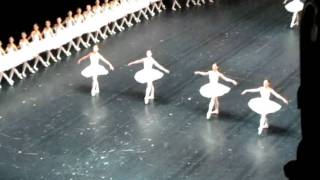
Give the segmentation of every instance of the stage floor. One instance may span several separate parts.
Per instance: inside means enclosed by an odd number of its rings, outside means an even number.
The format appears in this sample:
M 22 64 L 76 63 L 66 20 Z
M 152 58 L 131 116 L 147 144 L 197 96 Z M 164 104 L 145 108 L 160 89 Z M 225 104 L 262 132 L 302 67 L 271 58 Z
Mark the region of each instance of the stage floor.
M 299 30 L 289 28 L 291 14 L 285 11 L 281 1 L 275 0 L 220 0 L 213 5 L 194 7 L 173 12 L 168 11 L 141 23 L 100 43 L 101 53 L 115 65 L 115 70 L 108 75 L 99 77 L 101 93 L 96 97 L 90 96 L 91 80 L 80 76 L 81 70 L 87 66 L 89 61 L 77 65 L 76 60 L 91 50 L 81 51 L 21 81 L 17 80 L 13 87 L 4 86 L 0 91 L 0 180 L 30 179 L 71 180 L 94 180 L 98 179 L 119 180 L 176 180 L 181 179 L 200 180 L 274 180 L 285 179 L 282 168 L 284 164 L 295 157 L 297 145 L 301 138 L 300 125 L 300 116 L 297 106 L 296 96 L 299 83 Z M 239 95 L 243 90 L 260 86 L 265 78 L 272 81 L 274 89 L 289 99 L 289 106 L 277 100 L 282 105 L 282 109 L 269 117 L 271 127 L 258 137 L 257 132 L 260 116 L 249 109 L 247 102 L 258 94 Z M 238 86 L 223 82 L 233 89 L 220 99 L 221 109 L 220 115 L 207 120 L 206 113 L 209 100 L 199 95 L 199 88 L 208 81 L 208 77 L 196 76 L 192 73 L 196 70 L 209 70 L 213 62 L 219 63 L 221 72 L 239 82 Z M 144 57 L 146 49 L 151 49 L 156 60 L 172 72 L 155 83 L 156 98 L 149 106 L 143 103 L 145 85 L 139 84 L 133 78 L 135 72 L 141 69 L 141 64 L 129 68 L 126 64 L 130 61 Z

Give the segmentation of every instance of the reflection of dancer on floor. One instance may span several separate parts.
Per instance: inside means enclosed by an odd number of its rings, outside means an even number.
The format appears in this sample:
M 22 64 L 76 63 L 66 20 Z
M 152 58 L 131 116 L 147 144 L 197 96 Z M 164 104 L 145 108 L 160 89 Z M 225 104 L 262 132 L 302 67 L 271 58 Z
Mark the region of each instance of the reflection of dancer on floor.
M 103 66 L 99 64 L 99 60 L 101 60 L 109 66 L 111 70 L 115 70 L 114 69 L 111 63 L 102 56 L 98 51 L 99 49 L 97 45 L 96 44 L 93 48 L 93 51 L 79 59 L 78 62 L 79 65 L 84 59 L 90 58 L 90 65 L 84 69 L 81 73 L 83 76 L 87 78 L 92 77 L 93 83 L 92 81 L 92 86 L 91 95 L 94 96 L 99 93 L 99 89 L 98 76 L 101 75 L 106 75 L 108 74 L 108 70 L 103 67 Z
M 260 92 L 261 96 L 261 97 L 251 99 L 248 103 L 248 105 L 252 110 L 261 115 L 259 129 L 258 127 L 258 132 L 259 136 L 261 134 L 263 129 L 269 127 L 267 120 L 267 114 L 273 113 L 279 110 L 280 110 L 281 106 L 277 103 L 269 99 L 271 94 L 280 99 L 285 103 L 288 104 L 288 101 L 283 97 L 272 89 L 269 81 L 264 79 L 263 86 L 255 89 L 249 89 L 242 91 L 242 95 L 248 92 Z
M 142 83 L 147 83 L 146 93 L 145 96 L 144 100 L 145 104 L 148 104 L 149 100 L 150 99 L 154 99 L 154 88 L 153 81 L 157 80 L 162 78 L 163 74 L 163 73 L 157 70 L 152 68 L 153 64 L 154 65 L 161 70 L 168 74 L 169 72 L 169 70 L 168 70 L 159 64 L 152 56 L 152 53 L 149 49 L 146 53 L 147 57 L 146 57 L 142 59 L 131 62 L 127 65 L 129 66 L 134 64 L 143 63 L 144 67 L 144 68 L 136 73 L 134 77 L 137 82 Z
M 200 88 L 200 94 L 203 96 L 211 99 L 208 110 L 206 118 L 210 120 L 211 114 L 219 114 L 219 104 L 218 97 L 223 95 L 229 92 L 230 88 L 218 82 L 219 78 L 221 78 L 226 81 L 233 83 L 234 85 L 238 85 L 236 81 L 226 77 L 218 70 L 219 68 L 218 66 L 215 62 L 212 66 L 212 70 L 205 72 L 196 71 L 194 72 L 196 75 L 209 76 L 209 83 L 205 85 Z M 212 111 L 214 106 L 215 106 L 215 110 L 213 111 Z
M 292 13 L 293 13 L 293 14 L 290 26 L 292 28 L 299 25 L 299 14 L 303 9 L 304 3 L 299 0 L 294 0 L 288 3 L 288 4 L 285 3 L 287 3 L 288 0 L 284 0 L 283 4 L 285 4 L 286 4 L 286 5 L 285 6 L 286 10 Z

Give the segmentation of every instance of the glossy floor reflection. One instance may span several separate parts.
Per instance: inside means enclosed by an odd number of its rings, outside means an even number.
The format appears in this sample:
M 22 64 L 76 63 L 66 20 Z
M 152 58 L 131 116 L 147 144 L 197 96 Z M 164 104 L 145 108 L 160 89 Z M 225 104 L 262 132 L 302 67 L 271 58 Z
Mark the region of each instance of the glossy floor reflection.
M 217 1 L 214 6 L 194 7 L 173 13 L 167 12 L 154 17 L 150 21 L 141 23 L 122 33 L 109 38 L 100 44 L 102 54 L 115 65 L 115 71 L 106 76 L 99 77 L 101 93 L 96 97 L 90 97 L 91 80 L 83 77 L 79 74 L 88 62 L 77 65 L 76 60 L 90 50 L 82 51 L 22 81 L 18 81 L 14 87 L 3 86 L 0 93 L 0 179 L 53 179 L 93 180 L 97 179 L 122 180 L 176 180 L 180 179 L 205 180 L 211 179 L 224 180 L 267 180 L 284 179 L 282 167 L 288 161 L 295 158 L 296 147 L 300 139 L 299 113 L 297 109 L 296 95 L 299 84 L 299 42 L 298 31 L 289 28 L 291 14 L 287 13 L 279 0 L 244 0 L 232 1 Z M 283 105 L 282 109 L 269 117 L 271 127 L 259 137 L 257 133 L 259 116 L 251 111 L 247 105 L 248 100 L 259 94 L 240 95 L 242 90 L 259 86 L 265 78 L 271 79 L 274 89 L 290 100 L 289 105 Z M 219 63 L 222 72 L 238 81 L 239 85 L 231 89 L 230 93 L 221 98 L 221 114 L 217 117 L 213 117 L 208 121 L 205 116 L 209 100 L 201 96 L 198 90 L 209 79 L 192 74 L 196 70 L 208 70 L 213 62 Z M 143 102 L 145 86 L 137 83 L 133 78 L 134 73 L 143 66 L 126 67 L 127 62 L 144 56 L 147 49 L 153 50 L 155 59 L 172 72 L 156 82 L 156 100 L 146 107 Z

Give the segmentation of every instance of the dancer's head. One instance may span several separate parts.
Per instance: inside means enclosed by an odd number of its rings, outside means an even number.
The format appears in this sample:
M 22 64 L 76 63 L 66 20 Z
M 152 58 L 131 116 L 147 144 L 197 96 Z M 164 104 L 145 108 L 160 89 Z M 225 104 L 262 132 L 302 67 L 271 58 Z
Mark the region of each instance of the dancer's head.
M 82 14 L 82 9 L 81 8 L 77 8 L 77 13 L 78 15 Z
M 51 27 L 51 23 L 48 19 L 45 23 L 45 25 L 47 28 Z
M 271 86 L 271 84 L 269 80 L 264 80 L 263 83 L 263 87 L 267 87 L 266 88 Z
M 37 31 L 39 30 L 39 28 L 38 24 L 34 24 L 33 27 L 34 30 Z
M 100 5 L 100 1 L 98 0 L 96 0 L 95 3 L 96 6 L 99 6 Z
M 147 50 L 146 53 L 147 57 L 151 57 L 152 55 L 152 54 L 151 50 Z
M 93 50 L 94 52 L 98 52 L 99 48 L 98 45 L 94 45 Z
M 14 39 L 11 35 L 11 37 L 9 37 L 9 43 L 14 43 Z
M 57 20 L 57 24 L 61 24 L 62 22 L 62 21 L 61 17 L 58 17 Z
M 67 17 L 72 17 L 73 14 L 72 11 L 68 11 L 67 15 L 69 16 Z
M 219 67 L 218 66 L 215 62 L 213 65 L 212 63 L 212 69 L 213 71 L 217 71 Z
M 21 34 L 21 38 L 24 39 L 28 38 L 27 37 L 27 36 L 26 32 L 22 32 Z

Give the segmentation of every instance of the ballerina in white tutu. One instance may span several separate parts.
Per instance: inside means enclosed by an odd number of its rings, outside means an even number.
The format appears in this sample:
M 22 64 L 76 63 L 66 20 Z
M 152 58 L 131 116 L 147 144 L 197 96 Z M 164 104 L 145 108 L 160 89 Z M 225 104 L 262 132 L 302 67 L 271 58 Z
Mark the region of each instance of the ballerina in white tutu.
M 283 97 L 272 89 L 269 81 L 264 79 L 263 86 L 255 89 L 250 89 L 244 90 L 241 94 L 243 95 L 248 92 L 260 92 L 261 96 L 261 97 L 251 99 L 248 103 L 248 106 L 255 112 L 261 115 L 259 129 L 258 127 L 258 132 L 259 136 L 261 134 L 263 129 L 269 127 L 267 119 L 267 115 L 271 113 L 273 113 L 281 109 L 281 105 L 269 99 L 271 94 L 280 99 L 285 103 L 288 104 L 288 101 Z
M 222 96 L 230 91 L 230 88 L 218 82 L 219 78 L 221 78 L 226 81 L 233 83 L 235 85 L 237 85 L 237 82 L 235 80 L 228 78 L 221 73 L 218 69 L 220 68 L 218 66 L 215 62 L 212 66 L 212 70 L 205 72 L 196 71 L 194 72 L 196 75 L 209 76 L 209 83 L 208 83 L 204 85 L 200 88 L 200 94 L 203 96 L 211 99 L 208 110 L 206 118 L 210 120 L 211 114 L 219 114 L 219 104 L 218 97 Z M 215 110 L 213 111 L 212 112 L 214 106 Z
M 165 68 L 158 63 L 152 56 L 152 53 L 149 49 L 146 53 L 147 57 L 129 63 L 128 66 L 135 64 L 143 63 L 144 67 L 144 68 L 136 73 L 134 77 L 137 82 L 142 83 L 142 84 L 147 83 L 146 93 L 145 96 L 144 100 L 145 104 L 148 104 L 150 99 L 154 99 L 154 88 L 153 81 L 160 79 L 163 77 L 163 73 L 158 70 L 152 68 L 154 64 L 154 66 L 155 66 L 166 73 L 169 74 L 170 71 Z
M 79 59 L 77 63 L 79 64 L 84 60 L 90 58 L 90 65 L 83 70 L 82 70 L 81 74 L 85 77 L 88 78 L 92 77 L 93 82 L 92 85 L 91 95 L 94 96 L 98 94 L 99 93 L 99 89 L 98 76 L 101 75 L 106 75 L 108 74 L 108 70 L 103 67 L 103 66 L 99 64 L 99 60 L 101 60 L 109 66 L 111 70 L 114 70 L 114 68 L 111 63 L 102 56 L 98 51 L 99 49 L 97 45 L 94 45 L 93 50 L 93 51 Z
M 295 27 L 293 26 L 298 26 L 299 24 L 299 14 L 303 9 L 304 3 L 299 0 L 294 0 L 287 4 L 286 5 L 287 1 L 289 0 L 286 0 L 282 3 L 286 4 L 285 7 L 287 11 L 291 12 L 292 13 L 293 13 L 292 19 L 290 25 L 291 28 Z
M 2 88 L 1 83 L 1 82 L 4 77 L 6 81 L 7 80 L 8 83 L 12 86 L 14 83 L 14 81 L 10 78 L 9 77 L 4 71 L 3 73 L 0 69 L 0 89 Z M 6 53 L 2 46 L 2 42 L 0 40 L 0 60 L 5 60 L 1 58 L 4 58 L 2 57 L 6 56 Z

